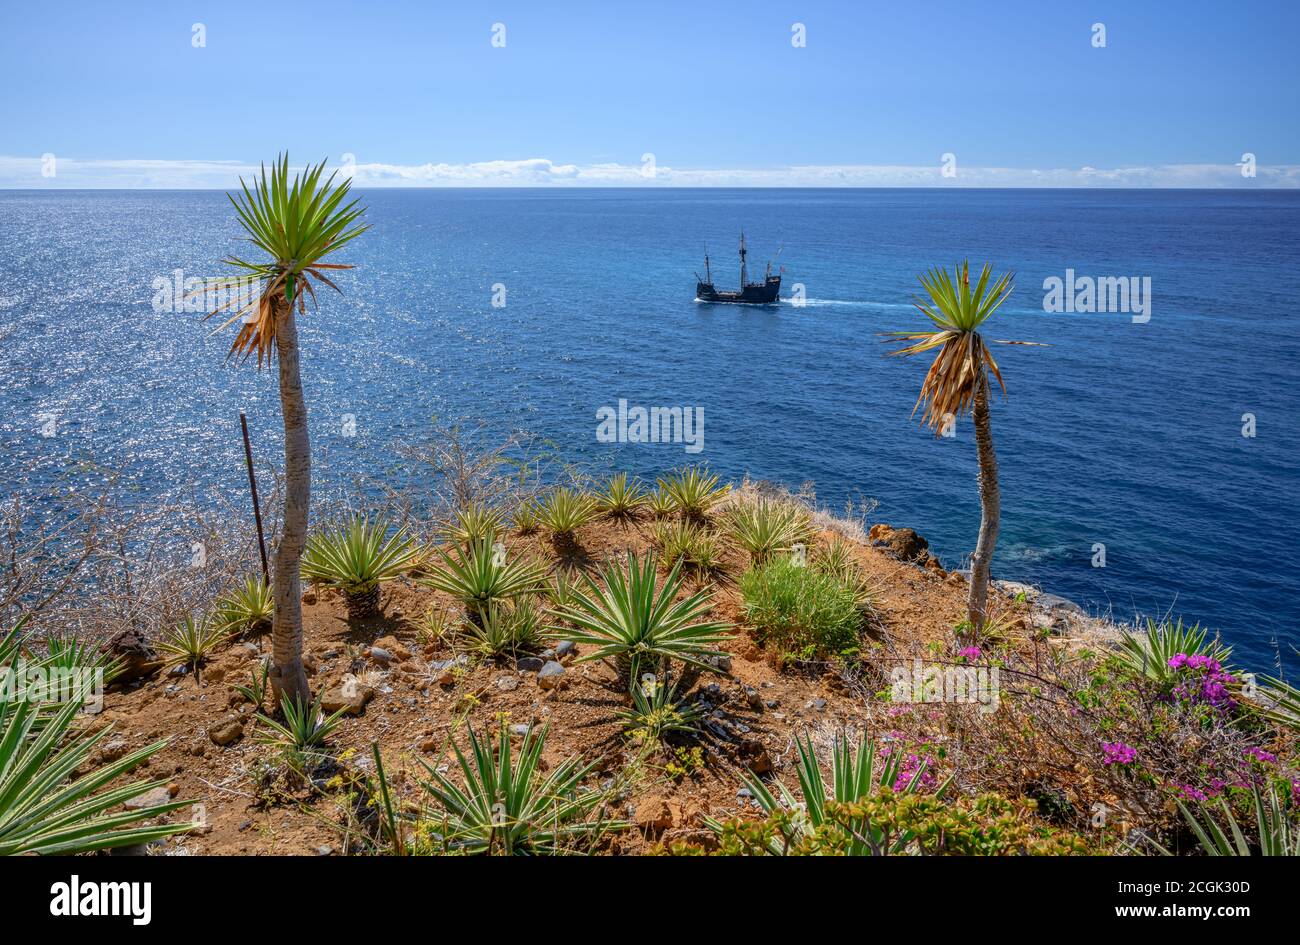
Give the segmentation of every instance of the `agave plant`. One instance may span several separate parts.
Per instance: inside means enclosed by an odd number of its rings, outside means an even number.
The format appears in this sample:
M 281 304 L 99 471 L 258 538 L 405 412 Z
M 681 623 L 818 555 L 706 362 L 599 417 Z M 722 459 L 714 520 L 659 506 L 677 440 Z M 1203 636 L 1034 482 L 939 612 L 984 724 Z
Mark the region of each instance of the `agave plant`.
M 539 506 L 539 516 L 543 525 L 548 528 L 556 539 L 572 539 L 577 529 L 593 521 L 600 510 L 594 497 L 562 486 L 549 493 Z
M 728 639 L 729 623 L 703 619 L 711 608 L 710 593 L 703 588 L 680 601 L 675 600 L 682 587 L 681 564 L 678 560 L 660 586 L 657 581 L 656 562 L 652 555 L 641 560 L 630 554 L 626 571 L 614 563 L 607 564 L 601 571 L 604 587 L 585 574 L 583 590 L 575 590 L 571 605 L 553 610 L 554 617 L 572 624 L 573 629 L 554 625 L 547 627 L 553 637 L 593 646 L 579 661 L 612 658 L 635 679 L 641 670 L 656 670 L 663 661 L 672 658 L 706 669 L 713 669 L 706 659 L 717 654 L 714 646 Z
M 1172 678 L 1177 672 L 1169 663 L 1178 654 L 1207 656 L 1226 666 L 1231 655 L 1231 647 L 1223 645 L 1216 633 L 1212 638 L 1208 630 L 1196 625 L 1185 627 L 1180 619 L 1175 623 L 1155 621 L 1148 618 L 1146 632 L 1134 634 L 1126 632 L 1122 634 L 1119 649 L 1115 656 L 1122 666 L 1134 674 L 1162 684 Z
M 754 501 L 736 505 L 730 510 L 727 521 L 730 532 L 737 542 L 749 552 L 755 565 L 762 565 L 776 552 L 789 550 L 796 542 L 809 542 L 813 533 L 811 517 L 806 510 L 792 503 L 770 501 L 764 497 Z
M 271 586 L 260 577 L 250 574 L 243 583 L 218 603 L 214 617 L 216 624 L 230 635 L 249 633 L 257 635 L 265 632 L 271 628 L 274 614 L 274 599 Z
M 658 480 L 658 487 L 671 501 L 674 508 L 683 516 L 701 520 L 711 508 L 730 491 L 730 486 L 718 487 L 719 477 L 701 466 L 691 466 L 674 472 Z
M 1260 856 L 1300 856 L 1300 825 L 1296 803 L 1285 796 L 1291 793 L 1289 786 L 1282 792 L 1275 783 L 1265 788 L 1255 785 L 1251 787 L 1250 801 L 1254 815 L 1254 824 L 1245 829 L 1227 802 L 1221 797 L 1216 804 L 1201 800 L 1195 802 L 1195 811 L 1179 800 L 1178 805 L 1203 854 L 1210 856 L 1252 856 L 1257 848 Z M 1153 842 L 1157 850 L 1164 855 L 1170 855 L 1170 851 Z M 1226 831 L 1219 823 L 1216 814 L 1222 817 L 1227 827 Z M 1247 830 L 1253 831 L 1254 843 L 1247 836 Z
M 643 743 L 659 743 L 670 734 L 687 735 L 697 734 L 704 713 L 698 704 L 679 698 L 677 683 L 671 685 L 652 674 L 647 674 L 631 686 L 632 708 L 617 710 L 616 715 L 624 721 L 625 731 L 635 741 Z
M 471 501 L 458 509 L 451 520 L 443 524 L 441 534 L 446 541 L 466 545 L 481 541 L 493 542 L 504 528 L 504 511 L 478 502 Z
M 165 654 L 165 663 L 169 666 L 182 666 L 194 673 L 196 682 L 200 681 L 198 672 L 214 650 L 229 639 L 229 633 L 216 622 L 208 618 L 197 618 L 187 615 L 179 625 L 166 632 L 155 641 L 156 647 Z
M 986 264 L 972 290 L 968 262 L 956 267 L 955 279 L 942 269 L 933 269 L 918 278 L 928 297 L 916 300 L 916 306 L 933 324 L 932 330 L 888 333 L 903 346 L 890 353 L 907 357 L 939 349 L 923 382 L 913 413 L 924 404 L 923 422 L 940 435 L 961 413 L 972 413 L 979 467 L 981 526 L 972 560 L 968 600 L 968 620 L 975 636 L 980 637 L 986 617 L 989 571 L 1000 525 L 1000 495 L 997 466 L 990 425 L 990 373 L 998 382 L 1005 396 L 1006 388 L 987 341 L 978 331 L 1011 294 L 1013 287 L 1010 272 L 990 283 L 993 266 Z M 997 344 L 1029 345 L 1033 342 L 993 341 Z
M 158 741 L 99 768 L 89 767 L 95 747 L 112 731 L 108 726 L 96 732 L 71 728 L 84 700 L 70 699 L 51 713 L 43 706 L 26 700 L 9 703 L 0 698 L 0 856 L 27 854 L 69 854 L 146 843 L 189 830 L 191 823 L 148 823 L 194 802 L 184 800 L 114 813 L 109 812 L 166 784 L 168 779 L 137 781 L 101 790 L 161 750 L 168 742 Z
M 778 856 L 801 837 L 825 828 L 846 830 L 850 837 L 846 851 L 847 855 L 894 855 L 906 852 L 914 837 L 906 832 L 891 835 L 879 829 L 865 817 L 853 817 L 845 824 L 827 817 L 828 803 L 851 804 L 866 799 L 876 792 L 887 790 L 902 794 L 916 793 L 922 786 L 927 763 L 921 760 L 913 769 L 904 770 L 901 752 L 879 753 L 874 743 L 864 733 L 856 751 L 845 736 L 836 737 L 832 750 L 831 784 L 827 785 L 811 739 L 805 735 L 796 739 L 799 758 L 795 764 L 801 794 L 797 798 L 780 780 L 776 782 L 778 798 L 760 778 L 749 774 L 741 775 L 744 783 L 767 814 L 782 810 L 793 811 L 796 817 L 770 842 L 768 852 Z M 723 824 L 706 816 L 705 824 L 718 835 L 724 831 Z M 942 796 L 951 782 L 950 778 L 935 786 L 934 797 Z
M 635 515 L 638 510 L 645 505 L 646 499 L 644 487 L 635 480 L 629 480 L 627 472 L 622 472 L 611 477 L 597 498 L 598 508 L 605 514 L 613 518 L 629 518 Z
M 475 615 L 481 614 L 492 603 L 513 599 L 539 590 L 546 581 L 546 568 L 541 564 L 519 559 L 500 559 L 487 542 L 478 541 L 466 549 L 454 546 L 452 554 L 439 550 L 443 564 L 420 582 L 458 598 Z
M 443 830 L 441 841 L 449 852 L 472 854 L 532 855 L 558 853 L 571 844 L 595 839 L 601 832 L 625 828 L 627 824 L 591 816 L 602 806 L 603 794 L 581 788 L 581 783 L 594 767 L 571 757 L 543 773 L 540 760 L 547 732 L 530 728 L 523 738 L 517 757 L 513 755 L 508 729 L 502 725 L 495 750 L 490 735 L 482 739 L 469 729 L 469 758 L 456 743 L 452 743 L 464 783 L 459 784 L 422 760 L 429 779 L 420 783 L 442 809 L 437 823 Z
M 381 581 L 392 579 L 411 569 L 419 557 L 415 544 L 408 536 L 404 527 L 392 532 L 386 519 L 371 521 L 367 516 L 358 516 L 342 527 L 314 534 L 309 538 L 302 560 L 302 575 L 309 580 L 339 588 L 344 594 L 350 616 L 356 618 L 373 615 L 378 609 Z
M 542 621 L 536 606 L 526 597 L 520 597 L 515 603 L 493 602 L 481 611 L 479 620 L 464 622 L 462 637 L 468 648 L 487 658 L 497 658 L 541 649 L 544 641 Z
M 320 695 L 310 704 L 300 703 L 284 694 L 279 704 L 284 723 L 264 714 L 260 716 L 260 721 L 271 730 L 259 740 L 285 752 L 297 760 L 314 761 L 323 757 L 325 745 L 328 739 L 341 723 L 345 709 L 341 709 L 326 717 L 322 709 L 322 701 Z
M 273 684 L 278 692 L 288 690 L 299 700 L 309 699 L 309 688 L 302 660 L 301 578 L 299 564 L 307 538 L 310 501 L 310 441 L 299 365 L 300 357 L 296 314 L 305 314 L 308 297 L 316 304 L 315 285 L 340 289 L 326 272 L 350 269 L 351 265 L 324 261 L 369 228 L 359 221 L 365 209 L 346 200 L 351 182 L 346 179 L 334 186 L 334 174 L 322 181 L 325 161 L 291 178 L 287 153 L 267 171 L 265 165 L 251 188 L 241 179 L 242 196 L 229 196 L 249 242 L 266 256 L 253 262 L 232 255 L 224 261 L 241 272 L 237 277 L 208 283 L 209 288 L 236 288 L 231 305 L 221 305 L 213 314 L 235 309 L 222 328 L 239 322 L 240 327 L 227 356 L 245 359 L 256 353 L 258 368 L 277 362 L 284 435 L 284 503 L 281 536 L 277 545 L 274 569 Z M 254 298 L 245 302 L 244 291 L 250 283 L 261 285 Z

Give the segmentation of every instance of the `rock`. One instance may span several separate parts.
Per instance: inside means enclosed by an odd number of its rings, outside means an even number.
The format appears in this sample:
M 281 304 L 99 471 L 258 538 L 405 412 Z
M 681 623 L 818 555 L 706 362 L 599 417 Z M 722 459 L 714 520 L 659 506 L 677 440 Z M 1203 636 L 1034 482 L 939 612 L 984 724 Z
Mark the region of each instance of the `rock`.
M 732 659 L 730 654 L 724 653 L 720 653 L 706 657 L 706 661 L 721 672 L 728 673 L 732 670 Z
M 748 738 L 740 743 L 739 752 L 742 758 L 746 760 L 751 770 L 756 774 L 764 774 L 773 770 L 773 765 L 764 745 L 756 739 Z
M 100 750 L 101 763 L 110 763 L 118 760 L 126 755 L 129 750 L 129 744 L 125 739 L 119 738 L 114 738 L 103 745 Z
M 211 666 L 203 671 L 202 676 L 205 683 L 220 683 L 224 681 L 226 677 L 226 669 L 222 666 Z
M 321 697 L 321 708 L 329 714 L 341 710 L 351 715 L 359 715 L 375 694 L 374 688 L 353 679 L 344 681 L 323 693 Z
M 643 800 L 637 803 L 633 820 L 636 826 L 644 832 L 651 835 L 657 835 L 672 827 L 674 822 L 672 809 L 663 798 L 656 797 Z
M 509 727 L 512 735 L 522 738 L 528 734 L 530 726 L 523 724 L 516 724 Z
M 316 848 L 316 852 L 318 856 L 330 856 L 334 854 L 334 848 L 329 845 L 322 845 Z
M 762 711 L 764 707 L 764 702 L 758 691 L 750 687 L 745 687 L 744 693 L 747 704 L 756 711 Z
M 526 656 L 516 658 L 516 669 L 521 672 L 540 672 L 546 664 L 546 661 L 538 657 Z
M 562 683 L 565 671 L 564 666 L 556 661 L 552 660 L 544 664 L 538 674 L 537 680 L 540 688 L 545 689 L 558 689 Z
M 816 698 L 810 701 L 809 706 L 810 707 L 819 712 L 825 711 L 827 704 L 827 700 L 823 698 Z
M 403 644 L 393 635 L 387 635 L 375 641 L 372 649 L 377 648 L 386 651 L 392 658 L 399 662 L 409 660 L 412 656 L 410 649 Z
M 302 604 L 312 605 L 317 603 L 318 599 L 318 594 L 315 588 L 310 587 L 302 593 Z
M 879 523 L 871 527 L 869 537 L 873 546 L 881 548 L 894 557 L 905 562 L 922 562 L 928 550 L 928 542 L 911 528 L 896 529 L 884 523 Z
M 1039 594 L 1033 602 L 1036 609 L 1050 613 L 1063 613 L 1073 615 L 1086 616 L 1086 610 L 1074 602 L 1059 596 L 1050 594 Z
M 556 657 L 561 660 L 577 655 L 577 648 L 576 643 L 569 641 L 560 641 L 555 648 Z
M 169 791 L 169 786 L 162 786 L 127 800 L 123 805 L 126 810 L 135 811 L 168 803 L 172 798 L 174 792 Z
M 244 719 L 237 715 L 224 717 L 208 727 L 208 735 L 212 742 L 219 746 L 226 746 L 241 738 L 244 732 Z
M 496 681 L 496 687 L 502 691 L 513 691 L 519 686 L 519 680 L 517 676 L 507 675 L 502 675 Z
M 371 646 L 367 652 L 367 655 L 371 661 L 381 665 L 386 666 L 393 660 L 393 654 L 384 648 L 377 646 Z
M 116 684 L 128 683 L 154 674 L 164 665 L 143 633 L 136 630 L 129 629 L 121 631 L 110 639 L 104 648 L 109 659 L 119 661 L 121 668 L 114 680 Z

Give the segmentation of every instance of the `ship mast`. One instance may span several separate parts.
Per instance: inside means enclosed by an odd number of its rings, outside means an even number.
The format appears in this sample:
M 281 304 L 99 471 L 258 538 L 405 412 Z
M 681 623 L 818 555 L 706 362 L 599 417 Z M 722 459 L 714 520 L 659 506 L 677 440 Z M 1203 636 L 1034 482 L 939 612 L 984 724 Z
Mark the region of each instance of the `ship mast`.
M 740 287 L 743 292 L 747 279 L 746 257 L 747 253 L 744 234 L 742 229 L 740 236 L 740 245 L 739 249 L 740 261 Z
M 706 245 L 704 258 L 706 269 L 706 282 L 711 285 L 712 283 L 709 254 L 707 252 L 707 247 Z

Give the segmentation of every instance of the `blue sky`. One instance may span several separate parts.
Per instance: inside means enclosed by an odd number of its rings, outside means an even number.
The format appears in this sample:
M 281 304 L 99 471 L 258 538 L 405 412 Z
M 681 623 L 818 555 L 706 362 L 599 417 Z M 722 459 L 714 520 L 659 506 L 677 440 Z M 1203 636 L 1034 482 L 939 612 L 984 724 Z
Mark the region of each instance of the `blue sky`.
M 297 160 L 355 157 L 356 173 L 366 183 L 757 183 L 1112 184 L 1297 186 L 1300 182 L 1300 73 L 1293 53 L 1300 41 L 1300 5 L 1293 2 L 984 2 L 520 3 L 174 2 L 7 4 L 0 29 L 0 186 L 228 186 L 236 172 L 287 147 Z M 1259 175 L 1247 181 L 1234 165 L 1246 151 L 1257 155 Z M 42 179 L 40 156 L 56 155 L 58 173 Z M 790 44 L 794 23 L 806 24 L 807 47 Z M 943 154 L 955 154 L 956 178 L 939 173 Z M 1105 24 L 1106 48 L 1094 48 L 1092 23 Z M 491 44 L 493 23 L 505 24 L 505 48 Z M 206 46 L 192 46 L 194 23 L 205 25 Z M 645 153 L 654 154 L 656 175 L 645 173 Z

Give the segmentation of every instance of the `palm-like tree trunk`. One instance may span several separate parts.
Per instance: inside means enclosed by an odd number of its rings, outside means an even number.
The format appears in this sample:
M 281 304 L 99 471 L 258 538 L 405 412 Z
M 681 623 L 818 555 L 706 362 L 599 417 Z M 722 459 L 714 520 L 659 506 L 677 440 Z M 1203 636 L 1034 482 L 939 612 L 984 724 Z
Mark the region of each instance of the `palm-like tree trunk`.
M 284 427 L 285 491 L 282 533 L 275 554 L 274 581 L 273 666 L 270 676 L 277 700 L 283 692 L 300 703 L 310 701 L 310 691 L 302 661 L 302 625 L 300 560 L 306 540 L 310 499 L 310 448 L 306 409 L 299 369 L 299 351 L 294 306 L 278 294 L 273 300 L 275 336 L 279 362 L 279 387 Z
M 973 633 L 977 635 L 982 631 L 986 621 L 989 572 L 1000 525 L 1000 497 L 997 464 L 990 427 L 989 386 L 986 370 L 981 368 L 972 409 L 979 465 L 979 488 L 981 504 L 981 524 L 976 549 L 972 559 L 971 579 L 968 600 L 968 617 Z

